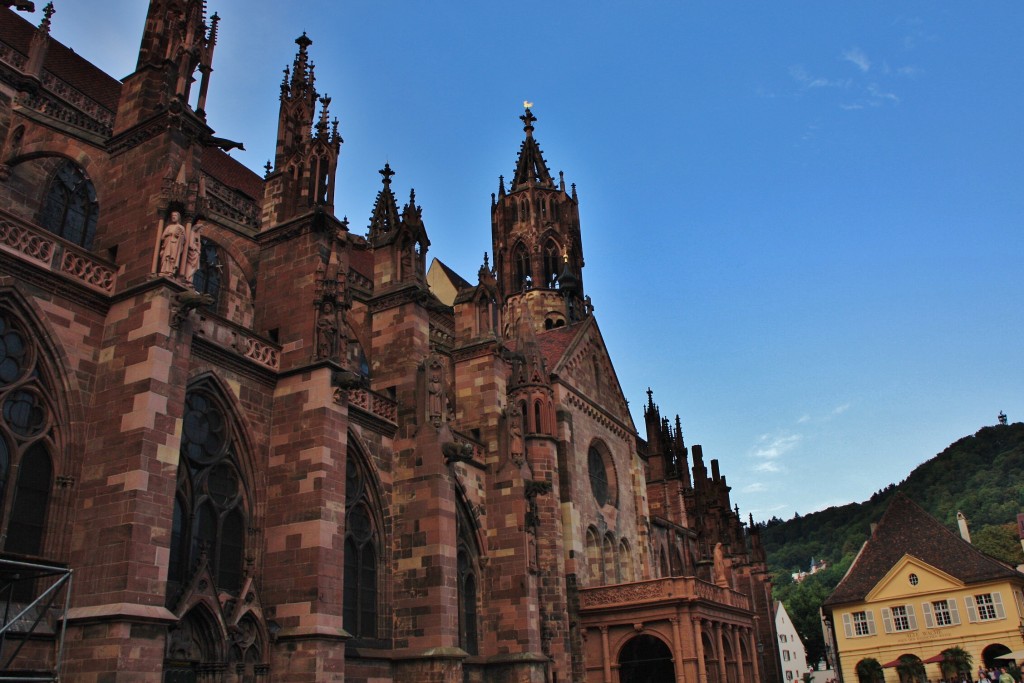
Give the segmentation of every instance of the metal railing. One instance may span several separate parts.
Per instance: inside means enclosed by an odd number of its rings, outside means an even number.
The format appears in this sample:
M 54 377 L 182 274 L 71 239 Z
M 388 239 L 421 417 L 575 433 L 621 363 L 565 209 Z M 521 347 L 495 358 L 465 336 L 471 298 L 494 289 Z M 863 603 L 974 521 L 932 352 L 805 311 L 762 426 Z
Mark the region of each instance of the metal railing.
M 67 613 L 70 606 L 72 578 L 72 570 L 64 566 L 0 558 L 0 609 L 2 613 L 0 624 L 0 682 L 15 681 L 58 681 L 63 657 Z M 16 670 L 11 668 L 26 644 L 35 636 L 55 637 L 56 651 L 50 669 Z

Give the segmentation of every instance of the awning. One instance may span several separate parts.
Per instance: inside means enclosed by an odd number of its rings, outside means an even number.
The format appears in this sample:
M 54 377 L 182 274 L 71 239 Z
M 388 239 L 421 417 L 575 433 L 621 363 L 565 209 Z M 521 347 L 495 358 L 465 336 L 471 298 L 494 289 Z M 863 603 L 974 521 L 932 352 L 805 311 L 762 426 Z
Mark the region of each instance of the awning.
M 940 663 L 945 659 L 942 653 L 936 655 L 921 661 L 926 664 L 929 663 Z
M 901 661 L 898 659 L 882 665 L 883 668 L 892 668 L 900 665 Z
M 1024 659 L 1024 650 L 1019 650 L 1000 655 L 995 657 L 994 659 L 1006 659 L 1019 660 Z

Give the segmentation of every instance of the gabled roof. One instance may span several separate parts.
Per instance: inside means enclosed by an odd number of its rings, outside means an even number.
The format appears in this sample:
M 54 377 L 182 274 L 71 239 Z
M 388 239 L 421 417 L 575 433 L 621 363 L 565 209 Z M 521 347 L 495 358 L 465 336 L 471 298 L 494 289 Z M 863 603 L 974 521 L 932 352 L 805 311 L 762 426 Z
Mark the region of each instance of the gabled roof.
M 896 493 L 871 536 L 840 583 L 825 602 L 825 606 L 862 601 L 905 555 L 910 555 L 943 572 L 967 584 L 1006 579 L 1024 579 L 1024 575 L 998 560 L 987 555 L 949 529 L 902 493 Z

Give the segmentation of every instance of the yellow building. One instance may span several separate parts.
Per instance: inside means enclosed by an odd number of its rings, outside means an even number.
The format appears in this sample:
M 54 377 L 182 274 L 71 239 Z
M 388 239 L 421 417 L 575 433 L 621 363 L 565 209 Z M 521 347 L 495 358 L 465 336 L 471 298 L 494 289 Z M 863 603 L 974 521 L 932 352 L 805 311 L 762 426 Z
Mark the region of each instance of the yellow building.
M 937 681 L 943 678 L 939 667 L 940 653 L 949 647 L 960 647 L 972 654 L 974 668 L 998 666 L 1003 655 L 1024 648 L 1024 596 L 1024 574 L 982 552 L 938 521 L 904 495 L 897 493 L 840 584 L 822 606 L 836 644 L 840 673 L 844 683 L 857 683 L 857 663 L 872 657 L 882 664 L 886 683 L 899 683 L 896 662 L 905 654 L 922 660 L 927 680 Z

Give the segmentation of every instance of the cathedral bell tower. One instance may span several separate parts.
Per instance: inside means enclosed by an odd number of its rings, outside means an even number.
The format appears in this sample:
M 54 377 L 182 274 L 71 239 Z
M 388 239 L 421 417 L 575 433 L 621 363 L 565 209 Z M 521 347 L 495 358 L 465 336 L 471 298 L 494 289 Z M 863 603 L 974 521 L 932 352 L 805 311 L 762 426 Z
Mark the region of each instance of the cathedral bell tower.
M 538 330 L 564 326 L 581 320 L 591 313 L 589 303 L 584 295 L 582 275 L 583 259 L 577 196 L 574 183 L 569 195 L 561 172 L 557 186 L 552 178 L 537 142 L 533 136 L 535 118 L 528 102 L 521 119 L 524 123 L 525 138 L 521 147 L 514 176 L 507 192 L 504 177 L 500 177 L 498 194 L 492 196 L 492 239 L 499 298 L 504 307 L 505 337 L 514 336 L 520 320 L 531 320 Z

